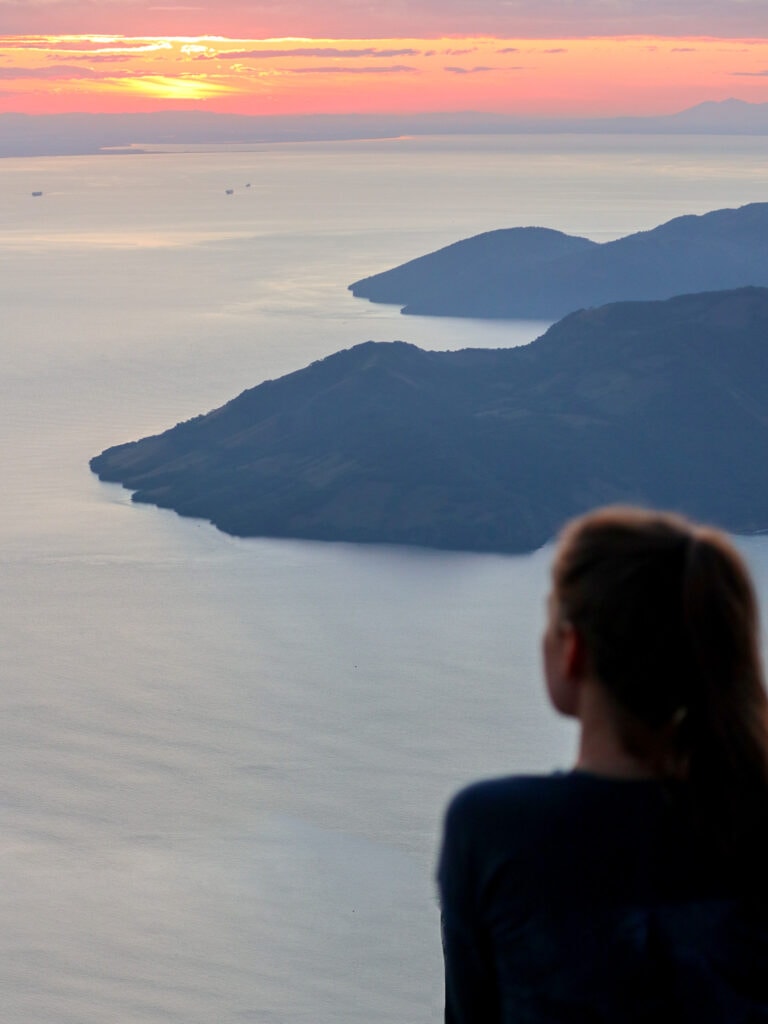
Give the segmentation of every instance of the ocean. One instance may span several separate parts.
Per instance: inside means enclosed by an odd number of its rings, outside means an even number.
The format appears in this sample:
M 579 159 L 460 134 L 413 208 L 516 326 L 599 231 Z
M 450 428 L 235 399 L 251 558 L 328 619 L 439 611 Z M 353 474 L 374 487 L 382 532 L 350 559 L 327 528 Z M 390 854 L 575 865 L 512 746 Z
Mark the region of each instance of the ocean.
M 430 349 L 514 346 L 538 337 L 548 324 L 415 318 L 350 297 L 348 283 L 472 234 L 504 226 L 539 224 L 604 241 L 685 214 L 768 199 L 768 138 L 517 136 L 281 145 L 197 152 L 1 160 L 0 179 L 3 446 L 0 768 L 0 980 L 4 1018 L 17 1024 L 240 1024 L 436 1024 L 441 1018 L 442 978 L 433 874 L 443 806 L 454 789 L 476 776 L 566 767 L 573 750 L 574 729 L 547 709 L 540 682 L 539 643 L 551 548 L 518 557 L 227 537 L 205 523 L 130 502 L 127 491 L 95 480 L 87 460 L 109 445 L 142 437 L 226 402 L 241 391 L 364 340 L 406 340 Z M 764 595 L 768 594 L 768 539 L 738 539 Z

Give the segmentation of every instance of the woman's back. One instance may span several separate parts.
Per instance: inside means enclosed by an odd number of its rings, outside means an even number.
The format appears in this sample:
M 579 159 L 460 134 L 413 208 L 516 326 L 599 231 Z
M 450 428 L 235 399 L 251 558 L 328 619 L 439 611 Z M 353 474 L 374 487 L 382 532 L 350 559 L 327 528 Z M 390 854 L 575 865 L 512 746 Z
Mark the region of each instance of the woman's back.
M 709 856 L 684 827 L 670 791 L 657 781 L 608 779 L 581 771 L 544 777 L 517 777 L 476 784 L 458 795 L 449 808 L 439 872 L 448 983 L 446 1020 L 452 1024 L 610 1022 L 638 1024 L 670 1019 L 708 1024 L 768 1021 L 768 914 L 761 876 L 745 862 L 737 873 L 717 855 Z

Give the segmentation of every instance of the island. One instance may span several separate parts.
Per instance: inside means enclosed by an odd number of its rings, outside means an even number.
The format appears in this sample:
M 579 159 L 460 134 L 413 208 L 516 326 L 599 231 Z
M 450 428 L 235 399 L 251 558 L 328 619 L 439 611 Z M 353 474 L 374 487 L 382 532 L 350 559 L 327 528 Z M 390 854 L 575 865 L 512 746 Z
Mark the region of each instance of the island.
M 232 535 L 412 545 L 487 552 L 526 552 L 546 543 L 568 517 L 604 503 L 634 502 L 681 510 L 740 533 L 768 530 L 768 288 L 746 288 L 679 296 L 665 301 L 618 303 L 571 313 L 532 343 L 518 348 L 433 352 L 402 342 L 367 342 L 250 389 L 216 410 L 179 424 L 161 434 L 107 449 L 89 463 L 101 480 L 120 483 L 134 492 L 132 499 L 206 519 Z
M 495 230 L 463 240 L 389 270 L 362 279 L 348 286 L 355 296 L 376 302 L 400 305 L 404 314 L 482 318 L 523 318 L 555 320 L 576 309 L 618 301 L 664 299 L 680 294 L 753 285 L 768 286 L 768 203 L 754 203 L 735 209 L 721 209 L 699 216 L 681 216 L 652 229 L 602 244 L 543 228 L 520 227 Z

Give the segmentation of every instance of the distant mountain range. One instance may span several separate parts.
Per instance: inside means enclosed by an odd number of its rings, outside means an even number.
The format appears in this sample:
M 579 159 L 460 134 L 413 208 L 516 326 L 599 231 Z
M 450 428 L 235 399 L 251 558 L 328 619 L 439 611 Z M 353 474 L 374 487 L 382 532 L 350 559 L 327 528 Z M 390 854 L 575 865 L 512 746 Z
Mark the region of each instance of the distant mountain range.
M 222 144 L 247 146 L 267 142 L 343 140 L 398 137 L 407 135 L 548 133 L 713 134 L 768 134 L 768 104 L 729 99 L 717 102 L 705 102 L 678 113 L 658 116 L 585 119 L 559 118 L 529 118 L 473 111 L 408 114 L 257 116 L 218 114 L 200 110 L 118 114 L 69 113 L 50 115 L 0 114 L 0 156 L 72 155 L 125 150 L 140 152 L 142 147 L 177 147 Z
M 207 519 L 229 534 L 424 545 L 439 548 L 510 552 L 532 550 L 548 540 L 567 517 L 605 502 L 632 501 L 678 509 L 741 532 L 768 530 L 768 288 L 748 288 L 675 297 L 664 302 L 620 303 L 570 314 L 529 345 L 515 349 L 427 352 L 401 342 L 360 344 L 282 378 L 252 388 L 220 408 L 152 437 L 108 449 L 90 462 L 99 477 L 135 489 L 134 499 Z
M 530 227 L 495 230 L 466 239 L 381 273 L 362 279 L 349 286 L 354 295 L 376 302 L 402 305 L 404 313 L 459 317 L 556 319 L 576 309 L 624 300 L 661 299 L 684 293 L 753 285 L 768 286 L 768 203 L 755 203 L 736 209 L 717 210 L 701 216 L 680 216 L 656 228 L 603 244 L 543 228 Z

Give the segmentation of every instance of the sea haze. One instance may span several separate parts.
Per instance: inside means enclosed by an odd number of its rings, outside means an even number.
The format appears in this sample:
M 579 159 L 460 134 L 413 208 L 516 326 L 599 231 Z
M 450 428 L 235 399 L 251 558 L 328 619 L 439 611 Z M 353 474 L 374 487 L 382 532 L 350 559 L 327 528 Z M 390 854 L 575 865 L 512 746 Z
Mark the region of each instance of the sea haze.
M 537 224 L 605 241 L 681 215 L 768 199 L 767 138 L 516 137 L 265 146 L 256 151 L 0 160 L 3 450 L 4 499 L 0 516 L 3 561 L 1 779 L 3 801 L 0 976 L 5 1015 L 16 1024 L 100 1024 L 113 1019 L 137 1024 L 439 1022 L 441 1014 L 440 950 L 432 878 L 441 810 L 452 789 L 478 775 L 567 765 L 573 733 L 547 710 L 539 685 L 538 646 L 550 550 L 512 558 L 262 540 L 237 541 L 198 521 L 131 504 L 127 491 L 97 483 L 87 460 L 107 446 L 140 437 L 221 404 L 244 389 L 361 341 L 402 339 L 433 349 L 510 346 L 534 339 L 547 324 L 412 318 L 350 297 L 348 283 L 472 234 L 498 227 Z M 768 595 L 768 541 L 739 541 Z

